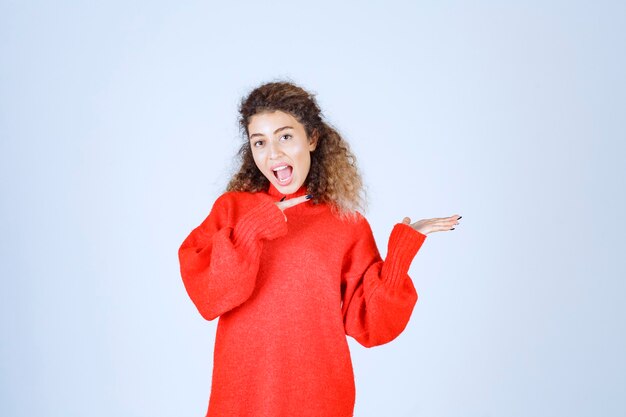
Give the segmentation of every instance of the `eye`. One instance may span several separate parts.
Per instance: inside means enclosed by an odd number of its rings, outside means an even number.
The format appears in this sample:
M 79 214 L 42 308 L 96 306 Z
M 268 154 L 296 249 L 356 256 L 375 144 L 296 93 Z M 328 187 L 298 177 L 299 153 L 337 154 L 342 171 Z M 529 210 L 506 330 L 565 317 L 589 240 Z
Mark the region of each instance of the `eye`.
M 286 140 L 292 138 L 292 135 L 288 134 L 286 134 L 282 136 L 281 139 L 282 140 Z
M 264 142 L 262 141 L 264 140 L 256 140 L 258 141 L 254 141 L 252 145 L 254 147 L 258 147 L 262 146 Z

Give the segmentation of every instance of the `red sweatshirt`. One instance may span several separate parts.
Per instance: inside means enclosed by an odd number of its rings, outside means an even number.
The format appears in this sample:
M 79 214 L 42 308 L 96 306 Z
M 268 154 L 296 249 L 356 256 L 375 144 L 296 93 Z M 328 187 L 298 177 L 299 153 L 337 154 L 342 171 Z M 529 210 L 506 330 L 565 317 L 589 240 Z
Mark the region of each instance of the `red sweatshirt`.
M 274 203 L 284 197 L 272 185 L 266 193 L 227 192 L 217 199 L 209 215 L 183 242 L 179 252 L 182 279 L 188 294 L 202 316 L 209 321 L 220 317 L 216 333 L 211 391 L 207 417 L 352 417 L 355 403 L 354 377 L 346 334 L 368 347 L 384 344 L 396 338 L 406 327 L 417 299 L 417 293 L 406 271 L 427 236 L 406 225 L 397 223 L 391 232 L 386 260 L 382 262 L 369 223 L 360 213 L 355 220 L 339 219 L 326 204 L 301 203 L 282 212 Z M 307 194 L 303 187 L 286 198 Z

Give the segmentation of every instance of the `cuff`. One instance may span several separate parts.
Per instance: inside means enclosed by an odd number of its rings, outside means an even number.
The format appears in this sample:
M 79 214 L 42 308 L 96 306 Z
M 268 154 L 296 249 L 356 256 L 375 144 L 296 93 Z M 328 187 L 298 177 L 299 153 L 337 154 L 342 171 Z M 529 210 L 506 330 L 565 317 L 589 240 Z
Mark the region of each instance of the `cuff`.
M 287 226 L 284 214 L 276 205 L 273 201 L 264 201 L 241 217 L 233 230 L 233 242 L 235 246 L 242 246 L 246 249 L 252 249 L 262 239 L 271 240 L 284 235 L 287 233 Z
M 407 275 L 412 261 L 422 245 L 427 236 L 414 229 L 410 226 L 402 223 L 397 223 L 394 227 L 390 235 L 387 256 L 383 266 L 382 274 L 384 278 L 385 285 L 394 288 L 400 286 Z

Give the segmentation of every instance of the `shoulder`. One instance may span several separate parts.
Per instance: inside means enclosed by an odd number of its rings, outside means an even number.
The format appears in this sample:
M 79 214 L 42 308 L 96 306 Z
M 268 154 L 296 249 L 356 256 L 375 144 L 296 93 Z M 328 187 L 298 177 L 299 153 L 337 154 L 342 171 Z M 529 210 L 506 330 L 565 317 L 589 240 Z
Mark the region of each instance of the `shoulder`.
M 226 191 L 217 198 L 214 203 L 213 206 L 214 209 L 224 207 L 231 205 L 248 198 L 246 195 L 250 193 L 231 191 Z
M 254 193 L 234 191 L 226 191 L 215 199 L 209 213 L 202 223 L 201 228 L 206 229 L 215 228 L 219 228 L 227 226 L 231 226 L 236 223 L 238 219 L 252 207 L 258 204 L 258 196 L 254 195 L 260 193 Z
M 379 256 L 377 247 L 373 232 L 369 222 L 363 214 L 357 211 L 349 217 L 342 220 L 343 231 L 342 236 L 344 240 L 345 246 L 344 256 L 346 256 L 350 259 L 350 263 L 356 265 L 361 265 L 358 269 L 362 267 L 363 262 L 368 263 L 374 258 Z
M 257 202 L 266 199 L 272 198 L 267 194 L 263 192 L 256 192 L 234 191 L 226 191 L 217 198 L 214 203 L 213 207 L 220 207 L 238 205 Z
M 365 216 L 359 211 L 355 211 L 348 214 L 343 215 L 341 218 L 342 222 L 351 228 L 359 230 L 366 229 L 370 229 L 369 223 Z
M 266 193 L 262 192 L 227 191 L 226 191 L 217 198 L 214 203 L 211 212 L 220 213 L 228 215 L 228 217 L 237 217 L 255 207 L 264 201 L 272 201 L 272 197 Z
M 352 242 L 363 239 L 365 237 L 369 237 L 373 235 L 370 224 L 365 216 L 360 211 L 355 211 L 350 213 L 340 215 L 338 214 L 334 214 L 337 224 L 337 228 L 341 230 L 341 234 L 347 238 Z

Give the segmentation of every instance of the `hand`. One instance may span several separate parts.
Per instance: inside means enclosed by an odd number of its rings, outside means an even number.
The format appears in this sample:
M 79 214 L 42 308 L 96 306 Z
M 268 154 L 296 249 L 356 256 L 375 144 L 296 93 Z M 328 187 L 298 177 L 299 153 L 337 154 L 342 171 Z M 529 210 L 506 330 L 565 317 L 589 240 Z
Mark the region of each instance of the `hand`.
M 289 208 L 307 201 L 313 197 L 310 195 L 305 195 L 299 197 L 288 199 L 290 200 L 282 200 L 278 202 L 274 203 L 284 212 L 287 208 Z
M 420 220 L 412 224 L 409 217 L 405 217 L 401 223 L 408 225 L 417 231 L 425 235 L 432 232 L 445 231 L 454 230 L 454 226 L 459 224 L 458 220 L 463 216 L 453 215 L 452 216 L 443 218 L 436 218 Z

